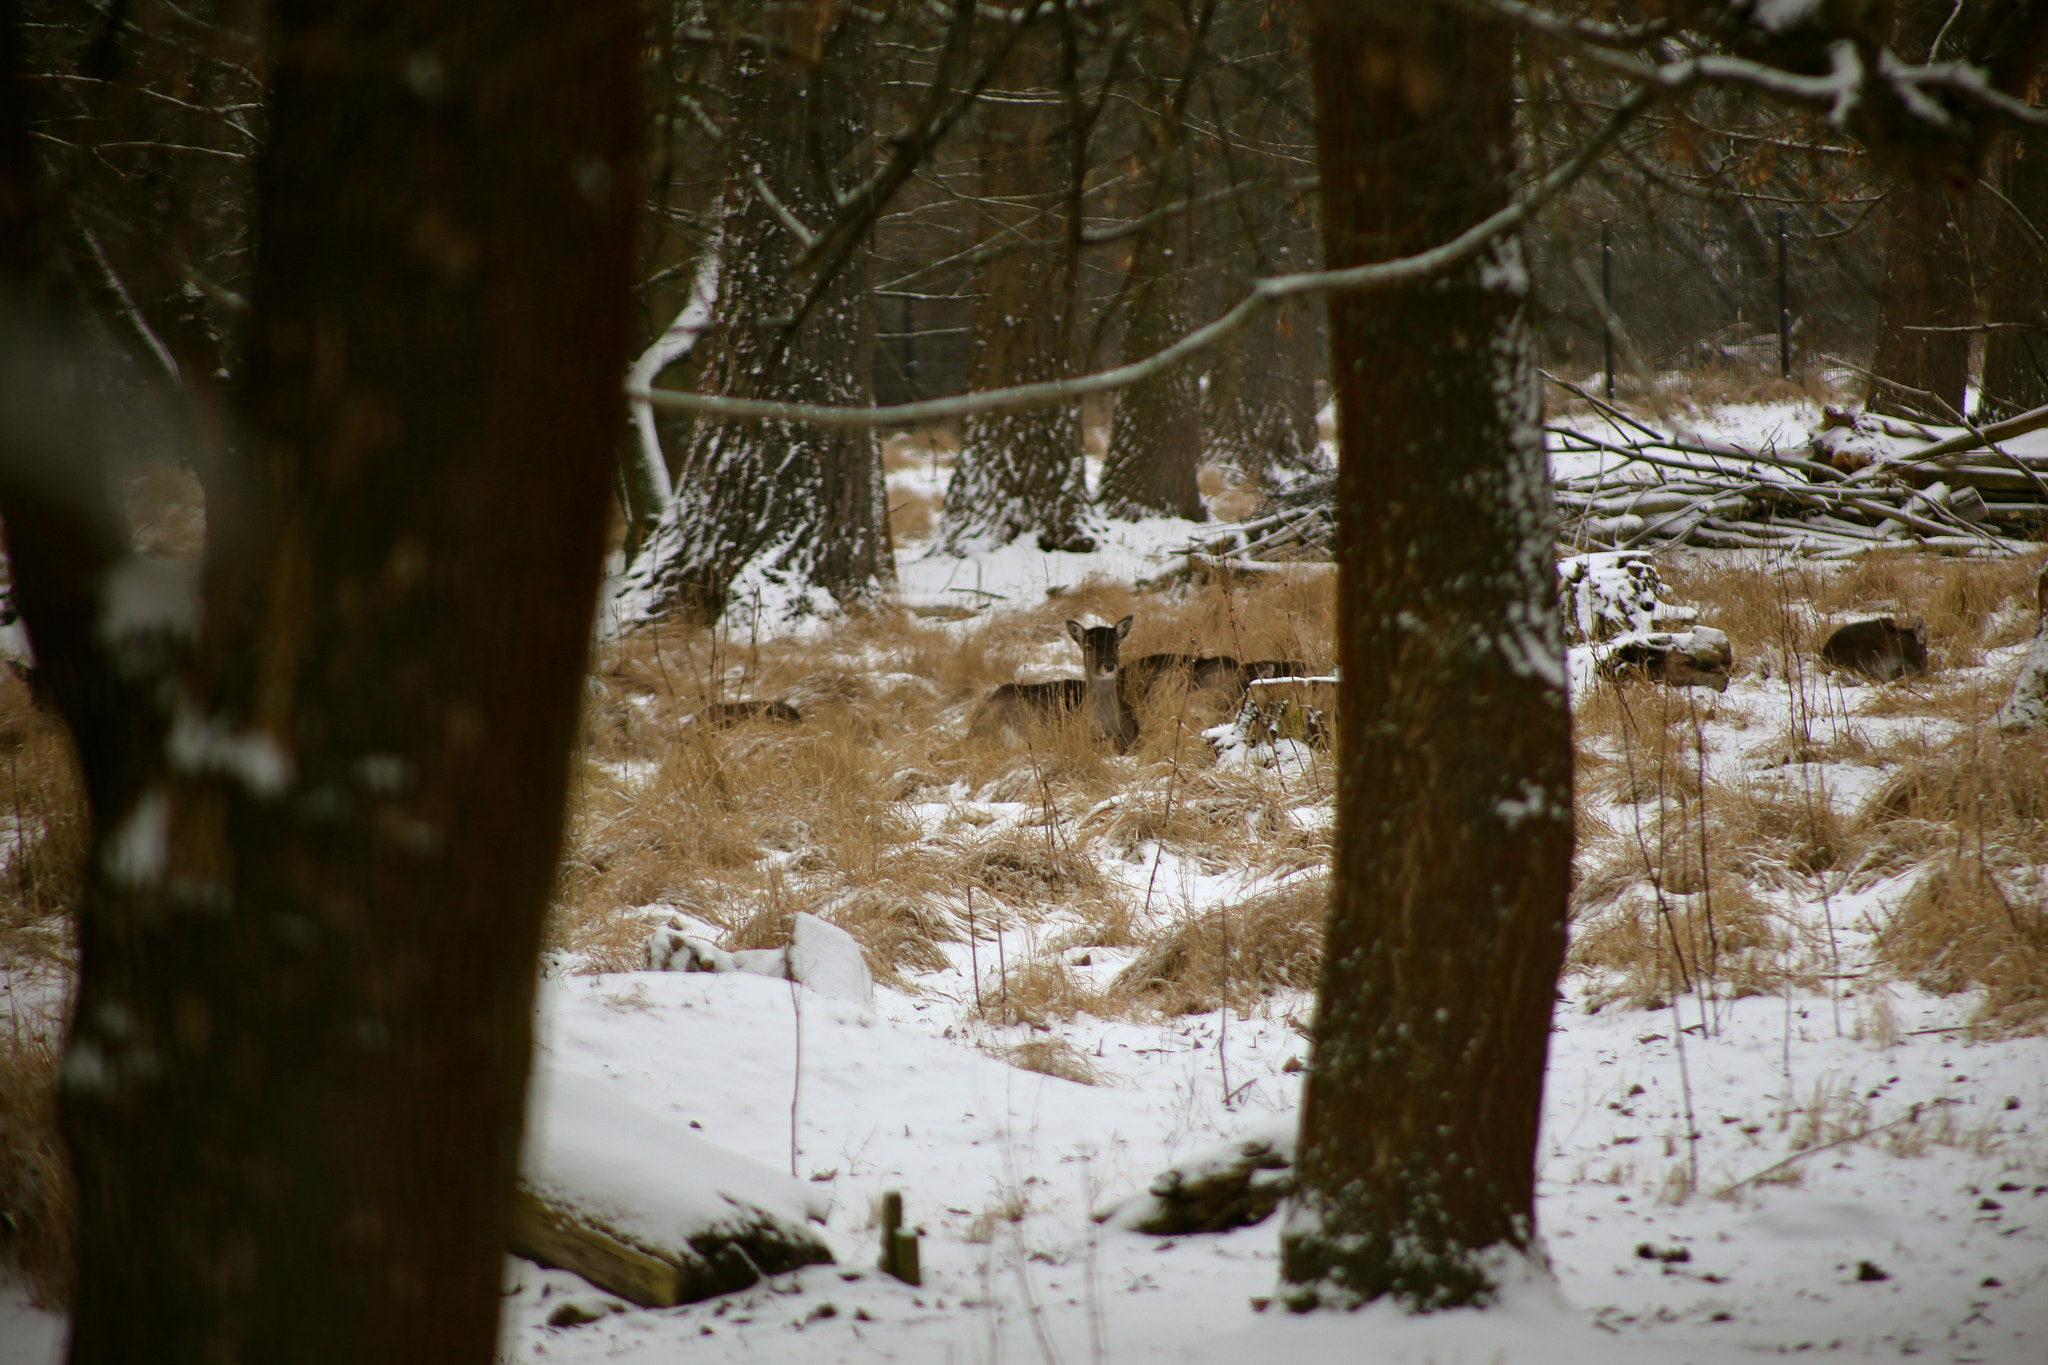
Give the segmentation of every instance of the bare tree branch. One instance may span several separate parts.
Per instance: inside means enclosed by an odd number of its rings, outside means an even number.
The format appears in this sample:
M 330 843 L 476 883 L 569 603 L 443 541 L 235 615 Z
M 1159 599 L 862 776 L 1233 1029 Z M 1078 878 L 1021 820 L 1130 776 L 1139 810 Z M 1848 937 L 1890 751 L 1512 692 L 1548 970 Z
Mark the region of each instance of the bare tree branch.
M 1222 316 L 1145 359 L 1088 375 L 893 406 L 860 408 L 754 400 L 657 388 L 633 397 L 660 409 L 732 420 L 765 419 L 846 428 L 916 425 L 1000 410 L 1019 410 L 1069 402 L 1087 395 L 1125 388 L 1160 374 L 1236 332 L 1285 299 L 1313 294 L 1381 290 L 1437 276 L 1471 260 L 1493 240 L 1518 228 L 1603 156 L 1631 121 L 1653 102 L 1657 92 L 1645 86 L 1629 96 L 1574 156 L 1538 182 L 1527 195 L 1448 242 L 1413 256 L 1345 269 L 1270 277 L 1255 282 L 1246 297 Z

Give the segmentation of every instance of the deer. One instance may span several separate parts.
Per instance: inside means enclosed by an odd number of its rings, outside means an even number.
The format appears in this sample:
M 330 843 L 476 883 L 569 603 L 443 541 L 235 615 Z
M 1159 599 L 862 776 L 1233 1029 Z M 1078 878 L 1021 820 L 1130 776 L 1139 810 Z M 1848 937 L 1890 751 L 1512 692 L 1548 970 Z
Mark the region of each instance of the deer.
M 687 723 L 702 725 L 707 729 L 723 729 L 751 721 L 793 724 L 802 723 L 801 713 L 789 702 L 782 700 L 748 700 L 713 704 L 688 719 Z
M 1307 675 L 1306 665 L 1291 660 L 1263 660 L 1244 662 L 1230 656 L 1197 656 L 1174 654 L 1156 654 L 1139 657 L 1123 667 L 1126 692 L 1142 703 L 1163 680 L 1174 675 L 1184 679 L 1189 700 L 1199 699 L 1223 711 L 1233 709 L 1245 698 L 1250 681 Z
M 1110 741 L 1118 753 L 1127 752 L 1139 734 L 1136 716 L 1120 685 L 1119 647 L 1130 631 L 1133 619 L 1129 614 L 1113 625 L 1084 625 L 1072 619 L 1065 621 L 1066 632 L 1082 650 L 1084 677 L 1037 683 L 1010 683 L 999 686 L 977 709 L 967 731 L 972 738 L 1024 737 L 1032 728 L 1054 722 L 1067 715 L 1080 715 L 1094 733 Z

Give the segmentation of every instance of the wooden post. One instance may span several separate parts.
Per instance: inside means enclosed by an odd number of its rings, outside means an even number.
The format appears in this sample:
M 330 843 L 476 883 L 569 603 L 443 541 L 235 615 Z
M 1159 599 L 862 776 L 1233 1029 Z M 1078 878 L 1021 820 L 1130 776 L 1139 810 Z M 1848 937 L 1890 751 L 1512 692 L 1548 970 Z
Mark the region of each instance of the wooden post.
M 922 1284 L 919 1237 L 916 1231 L 903 1227 L 903 1201 L 899 1191 L 886 1191 L 883 1198 L 881 1237 L 881 1253 L 878 1263 L 882 1272 L 914 1287 Z

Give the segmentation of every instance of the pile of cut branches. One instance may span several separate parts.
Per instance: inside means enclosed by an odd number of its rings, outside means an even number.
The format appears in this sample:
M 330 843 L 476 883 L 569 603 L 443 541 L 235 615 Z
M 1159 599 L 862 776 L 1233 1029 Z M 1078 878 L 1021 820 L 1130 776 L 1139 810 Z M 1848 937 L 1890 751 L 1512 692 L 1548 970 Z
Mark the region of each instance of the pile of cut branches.
M 1809 444 L 1795 452 L 1746 448 L 1684 430 L 1661 431 L 1572 385 L 1565 385 L 1592 407 L 1594 418 L 1547 426 L 1554 471 L 1553 494 L 1562 515 L 1560 538 L 1574 552 L 1690 546 L 1782 550 L 1820 558 L 1852 557 L 1876 548 L 1913 546 L 1952 556 L 2005 556 L 2023 549 L 2048 521 L 2048 442 L 2013 440 L 2048 427 L 2048 406 L 1984 427 L 1942 428 L 1829 408 Z M 1335 557 L 1335 479 L 1304 480 L 1275 497 L 1257 516 L 1213 528 L 1188 548 L 1192 563 L 1246 569 Z

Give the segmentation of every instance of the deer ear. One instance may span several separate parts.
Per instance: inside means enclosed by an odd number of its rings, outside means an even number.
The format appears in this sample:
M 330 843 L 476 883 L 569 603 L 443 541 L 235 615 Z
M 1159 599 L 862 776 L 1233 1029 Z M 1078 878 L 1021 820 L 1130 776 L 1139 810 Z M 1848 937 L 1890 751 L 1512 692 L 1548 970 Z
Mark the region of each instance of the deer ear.
M 1064 624 L 1067 632 L 1076 644 L 1084 644 L 1084 629 L 1078 621 L 1069 618 Z
M 1116 639 L 1120 642 L 1125 639 L 1129 633 L 1134 619 L 1132 615 L 1127 615 L 1115 624 Z

